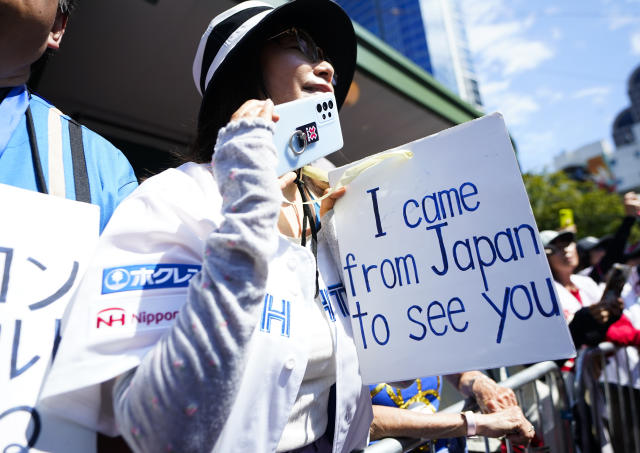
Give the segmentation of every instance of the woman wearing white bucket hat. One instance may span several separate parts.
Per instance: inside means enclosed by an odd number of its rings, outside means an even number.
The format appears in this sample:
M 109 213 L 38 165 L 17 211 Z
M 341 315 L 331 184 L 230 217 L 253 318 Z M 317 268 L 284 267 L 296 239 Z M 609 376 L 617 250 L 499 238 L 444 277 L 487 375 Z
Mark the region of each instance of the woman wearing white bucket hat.
M 316 232 L 314 215 L 301 201 L 310 194 L 298 173 L 275 177 L 276 154 L 272 138 L 276 104 L 324 92 L 334 92 L 338 107 L 344 102 L 355 69 L 356 43 L 352 23 L 339 6 L 327 0 L 296 0 L 276 8 L 258 1 L 244 2 L 214 17 L 201 39 L 193 65 L 194 82 L 203 97 L 198 122 L 197 139 L 188 163 L 148 179 L 114 214 L 66 318 L 63 339 L 43 395 L 42 406 L 55 409 L 58 414 L 111 435 L 121 434 L 136 452 L 197 452 L 348 451 L 366 446 L 372 415 L 368 388 L 362 385 L 340 273 L 334 259 L 336 249 L 329 213 L 323 217 L 323 228 Z M 319 214 L 326 214 L 343 192 L 337 192 L 324 201 Z
M 372 419 L 369 388 L 363 386 L 339 267 L 330 211 L 340 191 L 325 199 L 320 209 L 323 229 L 315 229 L 315 215 L 301 204 L 310 195 L 305 183 L 294 172 L 276 179 L 273 105 L 332 90 L 339 107 L 345 100 L 355 67 L 356 38 L 349 18 L 335 3 L 325 0 L 297 0 L 276 8 L 257 1 L 244 2 L 214 18 L 202 37 L 193 65 L 194 80 L 202 98 L 196 141 L 187 164 L 149 179 L 118 208 L 104 233 L 96 255 L 72 302 L 59 352 L 43 394 L 43 405 L 72 420 L 111 435 L 121 434 L 136 452 L 172 452 L 348 452 L 366 445 Z M 389 428 L 375 433 L 445 433 L 501 435 L 515 432 L 530 440 L 534 430 L 518 409 L 492 415 L 426 416 L 410 420 L 406 411 L 399 409 L 376 425 Z M 307 222 L 311 237 L 307 246 Z

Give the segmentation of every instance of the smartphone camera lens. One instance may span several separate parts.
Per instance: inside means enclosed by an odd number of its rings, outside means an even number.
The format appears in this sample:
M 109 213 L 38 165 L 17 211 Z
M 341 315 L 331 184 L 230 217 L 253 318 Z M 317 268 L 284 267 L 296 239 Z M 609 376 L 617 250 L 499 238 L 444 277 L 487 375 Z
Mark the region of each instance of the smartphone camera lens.
M 334 105 L 332 100 L 331 99 L 328 103 L 329 108 L 332 109 L 333 109 Z
M 322 116 L 323 120 L 326 119 L 326 116 L 323 112 Z
M 330 119 L 332 115 L 331 112 L 327 112 L 329 113 L 327 114 Z
M 319 113 L 322 111 L 322 106 L 319 104 L 317 104 L 316 108 Z
M 327 104 L 325 101 L 323 104 L 323 109 L 326 111 L 328 108 Z

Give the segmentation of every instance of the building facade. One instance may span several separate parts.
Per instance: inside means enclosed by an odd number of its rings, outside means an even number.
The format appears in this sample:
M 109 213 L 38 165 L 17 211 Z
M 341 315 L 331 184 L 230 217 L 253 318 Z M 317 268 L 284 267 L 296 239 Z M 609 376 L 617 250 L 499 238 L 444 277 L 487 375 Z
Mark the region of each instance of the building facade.
M 342 6 L 352 19 L 432 75 L 433 73 L 420 4 L 420 0 L 339 0 L 335 1 Z
M 600 186 L 604 188 L 612 189 L 616 187 L 616 180 L 611 170 L 610 165 L 613 158 L 613 149 L 607 140 L 601 140 L 587 144 L 571 151 L 565 151 L 554 157 L 553 166 L 555 171 L 564 171 L 573 178 L 579 180 L 590 180 L 595 182 Z
M 612 128 L 612 135 L 616 148 L 610 161 L 610 166 L 616 178 L 618 191 L 622 192 L 640 189 L 640 64 L 632 73 L 628 80 L 628 93 L 631 105 L 621 111 L 614 121 Z
M 193 57 L 202 32 L 214 16 L 236 4 L 236 0 L 161 2 L 111 0 L 107 2 L 81 2 L 69 24 L 61 51 L 44 66 L 42 76 L 31 85 L 32 90 L 42 95 L 73 118 L 104 136 L 123 151 L 140 177 L 151 175 L 177 163 L 176 156 L 188 149 L 193 142 L 201 98 L 193 83 L 191 70 Z M 425 71 L 407 60 L 371 33 L 356 25 L 359 58 L 349 99 L 339 113 L 345 148 L 327 157 L 334 165 L 342 165 L 423 137 L 480 116 L 480 112 L 437 82 Z M 283 0 L 266 0 L 277 5 Z M 117 22 L 119 26 L 115 28 L 109 25 Z
M 473 65 L 472 57 L 469 46 L 463 14 L 459 0 L 421 0 L 422 16 L 426 31 L 427 41 L 430 51 L 433 73 L 436 79 L 451 89 L 465 100 L 478 108 L 483 108 L 476 74 Z
M 589 179 L 594 181 L 600 185 L 623 193 L 631 190 L 640 191 L 640 65 L 629 76 L 627 87 L 631 105 L 623 109 L 616 117 L 612 125 L 612 136 L 615 146 L 615 150 L 607 141 L 603 140 L 588 144 L 571 151 L 565 151 L 554 158 L 553 167 L 554 171 L 564 171 L 573 177 L 582 180 Z
M 439 82 L 476 108 L 482 108 L 482 102 L 469 48 L 461 7 L 459 0 L 337 0 L 353 20 L 381 39 L 429 73 Z

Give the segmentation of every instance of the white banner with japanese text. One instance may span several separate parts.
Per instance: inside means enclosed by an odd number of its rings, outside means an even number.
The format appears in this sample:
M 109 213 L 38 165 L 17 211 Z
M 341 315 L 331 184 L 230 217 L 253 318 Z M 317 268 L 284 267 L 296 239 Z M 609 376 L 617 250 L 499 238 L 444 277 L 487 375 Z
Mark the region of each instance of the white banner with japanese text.
M 95 434 L 65 422 L 38 410 L 36 403 L 43 378 L 58 345 L 61 319 L 68 302 L 82 275 L 97 242 L 99 230 L 99 207 L 0 184 L 0 210 L 2 217 L 0 224 L 0 389 L 0 451 L 41 451 L 90 452 L 95 450 Z

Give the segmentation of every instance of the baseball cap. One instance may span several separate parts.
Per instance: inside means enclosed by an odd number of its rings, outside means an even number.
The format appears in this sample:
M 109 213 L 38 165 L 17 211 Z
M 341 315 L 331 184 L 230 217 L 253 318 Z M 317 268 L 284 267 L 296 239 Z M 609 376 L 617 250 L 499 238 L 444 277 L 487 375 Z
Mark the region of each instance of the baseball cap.
M 557 231 L 555 230 L 545 230 L 540 232 L 540 237 L 544 247 L 546 248 L 550 246 L 554 242 L 557 240 L 565 240 L 574 241 L 575 237 L 574 233 L 572 231 L 564 230 Z

